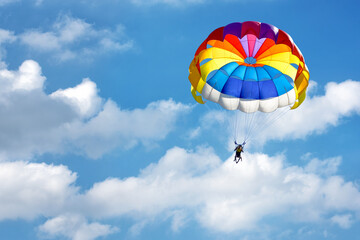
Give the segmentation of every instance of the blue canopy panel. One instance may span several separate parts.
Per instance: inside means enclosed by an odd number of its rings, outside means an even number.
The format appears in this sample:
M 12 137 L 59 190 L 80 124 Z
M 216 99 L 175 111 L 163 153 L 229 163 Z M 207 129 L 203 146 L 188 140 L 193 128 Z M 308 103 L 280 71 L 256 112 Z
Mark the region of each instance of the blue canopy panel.
M 244 79 L 246 81 L 252 80 L 253 81 L 258 81 L 257 73 L 256 72 L 255 67 L 247 67 Z
M 242 66 L 238 66 L 234 71 L 228 79 L 223 88 L 221 92 L 228 95 L 239 98 L 248 99 L 266 99 L 276 97 L 278 96 L 276 87 L 267 71 L 260 67 Z
M 231 76 L 234 77 L 238 78 L 242 80 L 243 80 L 246 72 L 247 66 L 241 65 L 239 66 L 232 72 Z
M 279 96 L 278 93 L 277 89 L 273 81 L 274 80 L 267 80 L 265 81 L 261 81 L 257 82 L 259 83 L 260 94 L 259 99 L 266 99 L 273 98 Z
M 232 63 L 229 63 L 220 68 L 212 77 L 207 80 L 207 83 L 215 89 L 221 92 L 230 75 L 239 65 L 239 64 L 235 62 L 230 62 Z
M 244 81 L 239 78 L 234 76 L 230 76 L 224 86 L 221 92 L 228 95 L 235 97 L 240 98 L 241 93 L 242 89 L 242 86 Z
M 276 87 L 277 91 L 279 95 L 279 96 L 283 94 L 288 92 L 293 89 L 293 87 L 285 76 L 286 75 L 281 75 L 281 76 L 275 79 L 273 79 L 273 81 Z
M 293 81 L 290 76 L 285 75 L 276 69 L 269 66 L 255 67 L 240 65 L 240 67 L 236 61 L 225 65 L 209 77 L 207 83 L 215 89 L 222 93 L 235 97 L 245 99 L 259 99 L 263 100 L 271 98 L 277 97 L 293 89 Z
M 270 80 L 272 79 L 268 72 L 262 67 L 256 67 L 256 70 L 258 78 L 259 81 L 263 81 Z
M 240 98 L 247 99 L 259 99 L 260 96 L 259 92 L 259 85 L 258 81 L 246 81 L 246 79 L 243 83 L 242 90 L 240 96 Z

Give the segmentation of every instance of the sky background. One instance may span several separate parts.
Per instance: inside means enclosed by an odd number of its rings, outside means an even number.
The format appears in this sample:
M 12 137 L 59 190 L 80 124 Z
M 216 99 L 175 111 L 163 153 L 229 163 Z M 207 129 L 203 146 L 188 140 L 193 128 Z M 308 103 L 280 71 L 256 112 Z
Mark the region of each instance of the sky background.
M 38 0 L 0 0 L 0 238 L 5 240 L 20 239 L 68 239 L 81 240 L 104 239 L 238 239 L 246 240 L 287 239 L 356 239 L 360 234 L 360 160 L 360 90 L 358 58 L 360 50 L 356 43 L 360 37 L 359 1 L 211 0 L 82 0 L 78 1 Z M 199 105 L 191 98 L 188 68 L 197 48 L 210 32 L 231 22 L 257 21 L 271 24 L 287 32 L 301 50 L 310 71 L 310 84 L 307 98 L 301 106 L 264 130 L 247 145 L 240 165 L 233 162 L 232 131 L 227 122 L 234 116 L 212 104 Z

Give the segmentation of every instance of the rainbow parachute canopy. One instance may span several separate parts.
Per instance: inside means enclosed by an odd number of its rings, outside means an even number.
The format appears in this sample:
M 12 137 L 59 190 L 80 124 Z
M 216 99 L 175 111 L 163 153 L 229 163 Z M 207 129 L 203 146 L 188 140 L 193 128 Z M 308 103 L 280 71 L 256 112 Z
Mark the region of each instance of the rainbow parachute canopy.
M 203 98 L 214 102 L 229 110 L 238 110 L 248 113 L 259 111 L 264 112 L 271 112 L 281 107 L 289 106 L 293 109 L 297 108 L 305 99 L 309 78 L 309 72 L 301 52 L 287 33 L 269 24 L 251 21 L 234 23 L 214 30 L 200 46 L 197 50 L 189 68 L 189 79 L 191 83 L 191 91 L 196 101 L 204 104 Z

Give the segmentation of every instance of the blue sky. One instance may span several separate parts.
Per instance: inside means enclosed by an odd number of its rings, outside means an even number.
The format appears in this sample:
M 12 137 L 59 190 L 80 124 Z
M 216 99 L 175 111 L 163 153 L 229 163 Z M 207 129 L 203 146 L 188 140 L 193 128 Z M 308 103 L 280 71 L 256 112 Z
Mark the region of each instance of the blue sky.
M 360 137 L 360 75 L 358 64 L 360 49 L 356 44 L 359 35 L 358 1 L 309 1 L 183 0 L 111 0 L 97 1 L 0 0 L 0 239 L 72 239 L 77 240 L 114 239 L 355 239 L 360 233 L 359 147 Z M 199 105 L 191 98 L 188 68 L 196 49 L 212 30 L 230 22 L 258 21 L 274 25 L 290 34 L 305 57 L 311 80 L 307 98 L 301 106 L 264 130 L 247 145 L 242 164 L 233 163 L 232 133 L 227 120 L 233 117 L 213 104 Z

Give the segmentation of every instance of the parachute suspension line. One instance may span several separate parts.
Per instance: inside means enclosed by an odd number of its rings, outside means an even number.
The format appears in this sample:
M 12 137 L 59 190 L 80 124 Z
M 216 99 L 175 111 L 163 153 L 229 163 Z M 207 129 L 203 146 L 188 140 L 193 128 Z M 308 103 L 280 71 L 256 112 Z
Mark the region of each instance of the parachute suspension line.
M 255 113 L 251 113 L 250 118 L 250 122 L 248 127 L 248 131 L 246 135 L 245 136 L 244 141 L 245 143 L 248 139 L 250 135 L 251 137 L 252 130 L 254 127 L 254 125 L 256 125 L 254 122 L 255 115 L 257 115 L 257 112 L 253 112 Z
M 244 134 L 244 140 L 242 141 L 246 141 L 246 138 L 249 133 L 251 118 L 253 113 L 252 113 L 245 113 L 246 122 Z M 249 110 L 249 108 L 247 105 L 246 110 L 246 112 L 250 111 Z
M 246 114 L 247 118 L 247 124 L 246 129 L 247 131 L 245 136 L 244 137 L 244 141 L 246 141 L 246 139 L 250 132 L 250 128 L 252 120 L 254 113 L 248 113 L 250 114 Z M 251 107 L 248 107 L 248 111 L 249 109 Z
M 258 112 L 260 113 L 256 115 L 266 116 L 262 118 L 258 117 L 257 118 L 258 121 L 257 121 L 254 127 L 251 127 L 250 132 L 246 138 L 245 142 L 246 141 L 250 140 L 251 137 L 252 139 L 252 134 L 254 131 L 256 135 L 257 132 L 260 133 L 259 137 L 263 135 L 264 134 L 263 132 L 265 128 L 265 127 L 269 127 L 273 124 L 290 110 L 290 108 L 288 108 L 284 111 L 278 108 L 274 112 L 268 113 Z M 285 86 L 285 92 L 288 92 L 287 88 Z M 288 99 L 289 103 L 290 102 L 289 95 L 287 95 Z
M 232 129 L 231 129 L 233 132 L 233 140 L 236 141 L 237 137 L 237 115 L 238 117 L 237 112 L 237 110 L 235 110 L 233 114 L 235 114 L 235 120 L 234 122 L 234 117 L 232 118 L 233 120 Z M 231 103 L 231 109 L 234 109 L 233 102 L 232 100 Z
M 234 119 L 233 122 L 232 127 L 234 128 L 231 128 L 235 131 L 233 133 L 234 139 L 232 140 L 236 141 L 237 139 L 237 113 L 235 110 L 233 114 L 236 115 L 232 118 Z
M 245 135 L 245 128 L 244 128 L 246 125 L 246 117 L 243 115 L 246 115 L 242 113 L 242 115 L 240 112 L 237 114 L 241 114 L 240 116 L 241 118 L 240 126 L 239 127 L 242 132 L 240 133 L 244 135 Z
M 243 133 L 244 134 L 243 138 L 243 142 L 244 142 L 247 134 L 248 129 L 247 125 L 249 124 L 247 124 L 249 116 L 247 116 L 249 115 L 245 113 L 243 116 L 244 116 L 244 120 Z
M 279 119 L 285 114 L 289 111 L 287 110 L 285 111 L 280 111 L 276 114 L 274 113 L 272 117 L 267 119 L 266 122 L 257 129 L 258 133 L 259 133 L 258 136 L 260 138 L 265 134 L 263 130 L 264 130 L 266 126 L 267 128 L 271 126 Z
M 255 118 L 256 120 L 257 116 L 256 118 L 257 114 L 258 116 L 257 112 L 253 112 L 255 113 L 251 113 L 251 117 L 250 121 L 248 134 L 246 136 L 245 141 L 247 141 L 247 140 L 251 134 L 254 127 L 255 126 L 256 126 Z
M 268 123 L 272 121 L 272 120 L 276 114 L 277 113 L 274 112 L 270 113 L 263 113 L 263 121 L 259 122 L 259 123 L 256 128 L 255 130 L 255 134 L 256 132 L 260 132 L 260 134 L 262 130 L 266 128 L 264 127 L 269 127 Z M 253 137 L 252 135 L 251 138 Z
M 237 140 L 239 136 L 238 137 L 238 133 L 239 125 L 238 127 L 239 123 L 239 119 L 238 121 L 240 113 L 239 112 L 241 111 L 237 110 L 235 112 L 236 117 L 235 126 L 236 126 L 235 129 L 235 136 L 236 134 L 235 138 L 235 142 Z
M 248 130 L 248 125 L 249 115 L 246 113 L 244 113 L 244 125 L 243 129 L 244 129 L 243 135 L 244 133 L 244 137 L 243 141 L 245 141 Z M 245 107 L 245 112 L 248 111 L 248 106 Z
M 254 126 L 251 130 L 251 132 L 248 136 L 247 140 L 249 140 L 250 137 L 252 137 L 252 133 L 254 132 L 256 133 L 258 129 L 262 127 L 262 126 L 266 126 L 266 122 L 268 122 L 272 115 L 272 113 L 269 113 L 257 112 L 257 120 Z
M 254 112 L 247 115 L 249 115 L 249 120 L 247 128 L 247 133 L 244 138 L 245 143 L 246 142 L 252 131 L 252 127 L 253 128 L 256 121 L 255 121 L 257 113 L 258 112 Z
M 291 110 L 291 108 L 288 108 L 284 109 L 278 109 L 276 114 L 275 114 L 271 117 L 267 119 L 265 123 L 261 125 L 260 126 L 257 131 L 261 134 L 258 135 L 258 137 L 262 137 L 265 133 L 263 130 L 266 128 L 264 127 L 269 127 L 271 126 L 280 119 L 287 113 Z
M 251 122 L 250 124 L 249 131 L 245 139 L 245 141 L 248 141 L 249 138 L 252 134 L 253 130 L 257 125 L 257 121 L 254 120 L 256 119 L 256 120 L 260 117 L 257 116 L 259 115 L 258 112 L 256 112 L 252 114 Z
M 245 116 L 246 122 L 244 134 L 244 140 L 245 142 L 246 136 L 248 133 L 249 126 L 249 122 L 250 118 L 248 113 L 247 115 L 247 113 L 249 109 L 249 105 L 246 105 L 245 111 L 246 110 Z
M 269 114 L 265 114 L 266 116 L 265 121 L 264 121 L 257 127 L 256 131 L 260 133 L 259 136 L 260 137 L 264 135 L 264 131 L 265 127 L 269 127 L 274 124 L 277 120 L 284 116 L 291 108 L 286 108 L 282 109 L 278 108 L 273 112 Z M 287 95 L 288 99 L 289 103 L 290 102 L 289 95 Z M 285 91 L 288 92 L 287 88 L 285 86 Z

